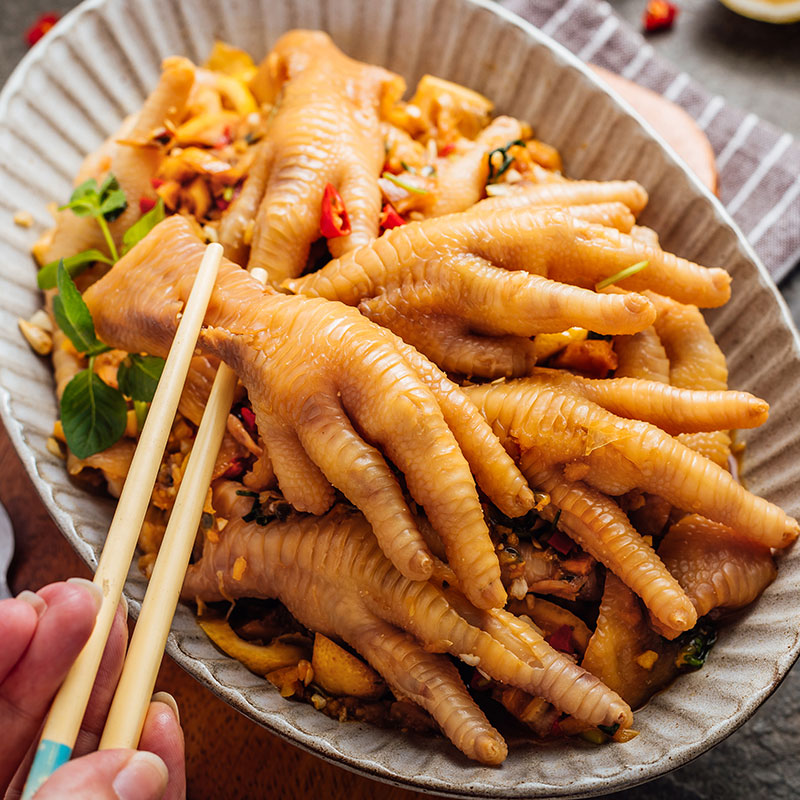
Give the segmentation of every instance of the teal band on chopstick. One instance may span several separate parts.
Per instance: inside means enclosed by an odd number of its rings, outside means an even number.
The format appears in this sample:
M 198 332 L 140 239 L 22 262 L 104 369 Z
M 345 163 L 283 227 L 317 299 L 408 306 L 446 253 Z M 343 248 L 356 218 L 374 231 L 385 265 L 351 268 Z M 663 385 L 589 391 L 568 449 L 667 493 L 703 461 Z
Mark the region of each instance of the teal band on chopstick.
M 72 748 L 64 744 L 50 740 L 42 740 L 39 745 L 25 785 L 22 800 L 30 800 L 36 792 L 59 767 L 70 759 Z

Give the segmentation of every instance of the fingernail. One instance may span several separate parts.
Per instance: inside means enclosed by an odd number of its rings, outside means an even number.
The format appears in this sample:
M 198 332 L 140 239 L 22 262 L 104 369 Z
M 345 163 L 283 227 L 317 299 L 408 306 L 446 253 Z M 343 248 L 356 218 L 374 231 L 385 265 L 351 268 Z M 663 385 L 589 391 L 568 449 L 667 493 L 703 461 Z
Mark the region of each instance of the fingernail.
M 66 583 L 82 587 L 88 590 L 95 601 L 96 609 L 98 612 L 103 602 L 103 594 L 101 588 L 88 579 L 77 577 L 67 579 Z
M 133 754 L 124 767 L 113 780 L 112 787 L 119 800 L 153 800 L 162 796 L 166 788 L 168 780 L 168 770 L 162 759 L 155 754 L 145 751 L 138 751 Z
M 169 693 L 164 691 L 160 691 L 152 695 L 151 701 L 163 703 L 169 706 L 173 711 L 179 724 L 180 722 L 180 715 L 178 705 L 174 697 Z
M 129 611 L 128 602 L 126 597 L 123 592 L 120 596 L 120 604 L 123 609 L 125 619 L 127 620 L 128 616 L 128 609 Z
M 29 590 L 24 590 L 17 595 L 16 599 L 26 602 L 34 608 L 39 618 L 41 618 L 47 608 L 45 600 L 35 593 Z

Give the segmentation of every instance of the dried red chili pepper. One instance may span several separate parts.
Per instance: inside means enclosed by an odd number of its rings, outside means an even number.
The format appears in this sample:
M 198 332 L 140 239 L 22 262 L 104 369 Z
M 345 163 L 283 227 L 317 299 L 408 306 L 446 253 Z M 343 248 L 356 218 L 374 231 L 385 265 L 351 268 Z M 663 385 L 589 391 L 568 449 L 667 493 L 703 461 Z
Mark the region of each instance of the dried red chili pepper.
M 563 652 L 568 653 L 574 652 L 574 648 L 572 642 L 572 629 L 567 625 L 562 625 L 551 634 L 547 639 L 548 642 L 553 649 Z
M 325 238 L 334 238 L 349 235 L 351 231 L 350 223 L 343 199 L 332 184 L 328 183 L 325 187 L 323 195 L 321 212 L 320 231 Z
M 386 203 L 384 206 L 380 216 L 380 226 L 385 230 L 397 227 L 406 224 L 406 220 L 398 213 L 391 203 Z
M 60 19 L 60 15 L 51 12 L 42 14 L 25 33 L 25 40 L 30 48 L 39 41 L 45 34 L 51 30 Z
M 140 198 L 139 203 L 140 211 L 143 215 L 148 212 L 154 208 L 156 204 L 156 200 L 145 196 L 145 197 Z
M 643 17 L 643 26 L 645 31 L 650 32 L 661 30 L 665 30 L 671 28 L 678 13 L 678 9 L 676 5 L 665 0 L 648 0 L 648 1 Z
M 574 543 L 572 539 L 561 531 L 557 530 L 548 538 L 548 544 L 561 554 L 564 555 L 568 554 L 574 546 Z

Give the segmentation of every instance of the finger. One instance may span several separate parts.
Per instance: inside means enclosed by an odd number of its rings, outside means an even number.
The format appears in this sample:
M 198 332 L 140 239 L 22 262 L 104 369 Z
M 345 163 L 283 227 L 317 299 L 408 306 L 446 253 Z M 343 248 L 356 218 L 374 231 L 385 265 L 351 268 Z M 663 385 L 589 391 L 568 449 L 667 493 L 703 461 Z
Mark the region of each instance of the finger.
M 0 642 L 4 643 L 0 651 L 0 685 L 28 647 L 36 629 L 40 613 L 44 613 L 46 605 L 39 596 L 26 590 L 15 598 L 3 600 L 0 604 Z
M 427 547 L 408 508 L 397 480 L 378 450 L 365 443 L 356 432 L 336 399 L 319 396 L 304 409 L 302 425 L 298 429 L 298 435 L 309 456 L 321 469 L 325 475 L 364 515 L 370 523 L 383 551 L 401 573 L 413 580 L 426 580 L 431 574 L 432 560 Z
M 52 584 L 41 589 L 38 594 L 47 604 L 27 649 L 0 686 L 0 730 L 4 731 L 5 741 L 0 766 L 0 785 L 6 786 L 36 735 L 51 701 L 73 662 L 91 634 L 99 605 L 92 591 L 81 585 L 69 582 Z
M 96 749 L 97 745 L 121 670 L 127 641 L 127 618 L 126 603 L 121 602 L 114 619 L 92 693 L 90 697 L 73 752 L 75 756 L 81 756 Z M 15 798 L 21 794 L 36 752 L 35 739 L 14 776 L 9 791 Z
M 74 750 L 75 755 L 79 756 L 94 751 L 97 747 L 116 688 L 124 661 L 128 639 L 127 618 L 127 604 L 120 602 L 109 635 L 78 736 Z
M 100 751 L 69 762 L 58 769 L 39 790 L 33 800 L 63 800 L 67 798 L 80 798 L 84 800 L 158 800 L 163 797 L 168 778 L 167 768 L 162 759 L 153 753 L 119 749 Z
M 164 692 L 159 692 L 154 697 L 146 716 L 139 745 L 140 750 L 152 752 L 159 756 L 166 765 L 169 775 L 167 788 L 163 796 L 163 800 L 184 800 L 186 793 L 185 758 L 184 751 L 184 735 L 180 725 L 177 704 L 172 696 Z

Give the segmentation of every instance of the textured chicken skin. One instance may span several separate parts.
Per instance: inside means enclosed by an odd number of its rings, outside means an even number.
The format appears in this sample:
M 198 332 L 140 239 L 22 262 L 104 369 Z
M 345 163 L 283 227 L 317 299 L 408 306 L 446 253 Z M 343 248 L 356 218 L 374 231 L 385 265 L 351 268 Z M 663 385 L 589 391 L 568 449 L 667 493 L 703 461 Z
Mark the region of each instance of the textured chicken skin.
M 450 562 L 471 600 L 481 607 L 501 606 L 505 600 L 498 562 L 488 533 L 468 461 L 472 460 L 482 487 L 499 506 L 516 515 L 533 507 L 533 494 L 488 427 L 481 429 L 480 418 L 464 397 L 440 372 L 390 333 L 378 327 L 351 308 L 324 300 L 281 295 L 262 287 L 243 270 L 224 258 L 199 344 L 203 352 L 223 359 L 234 369 L 249 392 L 261 437 L 284 495 L 296 508 L 320 514 L 334 502 L 334 485 L 365 513 L 390 558 L 405 575 L 419 580 L 429 577 L 433 562 L 384 453 L 403 474 L 410 494 L 423 507 L 445 544 Z M 84 294 L 100 337 L 129 351 L 165 355 L 174 334 L 178 314 L 188 294 L 205 247 L 184 219 L 175 215 L 164 221 Z M 461 451 L 456 436 L 466 442 Z
M 532 359 L 529 337 L 537 333 L 557 332 L 576 325 L 601 333 L 633 334 L 654 322 L 654 308 L 640 293 L 596 293 L 595 284 L 638 261 L 648 260 L 650 266 L 621 283 L 633 291 L 650 287 L 682 297 L 698 296 L 709 305 L 723 304 L 729 295 L 729 275 L 723 270 L 698 266 L 634 239 L 617 230 L 581 220 L 561 209 L 533 207 L 501 208 L 490 213 L 466 212 L 410 224 L 390 230 L 370 245 L 354 251 L 307 276 L 283 283 L 293 292 L 343 301 L 395 332 L 449 371 L 492 378 L 519 374 Z
M 620 378 L 627 377 L 669 383 L 670 369 L 669 359 L 654 328 L 650 327 L 635 334 L 614 337 L 614 350 L 618 359 L 618 365 L 614 376 Z
M 688 515 L 673 525 L 660 544 L 658 551 L 666 566 L 684 588 L 701 617 L 716 608 L 734 609 L 743 607 L 754 601 L 775 577 L 777 573 L 773 557 L 768 547 L 738 537 L 735 532 L 698 515 Z
M 726 359 L 698 308 L 692 305 L 686 305 L 650 292 L 649 297 L 656 307 L 657 315 L 654 328 L 669 360 L 669 382 L 674 386 L 685 388 L 717 390 L 727 388 L 728 373 Z M 731 441 L 728 429 L 711 433 L 687 435 L 680 439 L 683 443 L 701 453 L 722 467 L 727 467 Z
M 108 144 L 106 157 L 102 159 L 91 159 L 94 174 L 90 175 L 84 169 L 81 178 L 94 177 L 100 183 L 109 171 L 116 177 L 127 198 L 127 209 L 108 226 L 118 248 L 124 233 L 141 215 L 139 203 L 141 199 L 155 200 L 156 196 L 151 183 L 162 157 L 159 149 L 148 146 L 137 146 L 113 141 Z M 149 96 L 131 124 L 126 125 L 125 141 L 146 143 L 156 129 L 163 128 L 166 123 L 180 120 L 194 80 L 195 70 L 191 62 L 184 58 L 173 57 L 165 60 L 160 82 Z M 58 212 L 52 239 L 43 256 L 44 262 L 72 256 L 79 252 L 93 248 L 108 252 L 102 231 L 93 217 L 77 217 L 69 208 Z
M 499 437 L 511 447 L 519 448 L 521 469 L 528 477 L 550 467 L 562 466 L 567 481 L 582 480 L 607 494 L 620 495 L 637 488 L 662 497 L 676 507 L 702 515 L 732 528 L 747 539 L 772 547 L 785 547 L 797 538 L 800 525 L 775 505 L 750 493 L 721 468 L 647 421 L 623 419 L 565 387 L 551 388 L 523 380 L 509 383 L 466 388 L 466 394 L 476 403 Z M 636 404 L 640 417 L 647 420 L 650 412 L 645 402 Z M 673 424 L 679 428 L 681 421 L 675 406 Z
M 471 758 L 490 764 L 501 763 L 507 752 L 504 742 L 472 701 L 451 663 L 438 653 L 446 652 L 475 665 L 492 678 L 550 700 L 556 707 L 592 725 L 631 725 L 632 717 L 629 707 L 612 691 L 564 655 L 552 649 L 530 625 L 502 610 L 481 611 L 452 589 L 443 590 L 431 582 L 413 582 L 399 574 L 381 552 L 364 517 L 337 506 L 323 518 L 299 517 L 261 527 L 239 521 L 228 523 L 217 544 L 205 541 L 203 558 L 188 570 L 182 594 L 186 599 L 212 601 L 241 596 L 279 598 L 303 624 L 328 636 L 340 637 L 361 653 L 384 677 L 397 696 L 410 698 L 428 710 L 454 744 Z M 248 566 L 238 580 L 233 575 L 233 563 L 243 557 Z
M 262 81 L 270 85 L 277 108 L 268 130 L 269 141 L 262 161 L 264 193 L 258 209 L 248 267 L 264 267 L 274 283 L 300 274 L 305 266 L 310 244 L 319 237 L 323 194 L 326 184 L 332 183 L 343 198 L 351 226 L 349 235 L 329 239 L 329 248 L 336 257 L 378 236 L 381 196 L 377 181 L 385 157 L 379 125 L 378 110 L 386 87 L 402 80 L 384 69 L 353 60 L 342 54 L 325 33 L 295 30 L 283 35 L 260 68 Z

